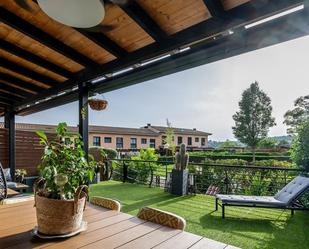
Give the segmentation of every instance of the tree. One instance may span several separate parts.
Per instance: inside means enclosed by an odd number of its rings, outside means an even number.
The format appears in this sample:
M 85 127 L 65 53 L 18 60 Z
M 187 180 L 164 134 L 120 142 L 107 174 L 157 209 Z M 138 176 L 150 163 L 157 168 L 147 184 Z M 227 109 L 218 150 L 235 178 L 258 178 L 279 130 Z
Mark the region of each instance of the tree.
M 233 115 L 233 118 L 236 126 L 232 127 L 235 137 L 241 142 L 245 144 L 251 148 L 253 153 L 253 162 L 255 162 L 255 151 L 258 144 L 263 138 L 267 137 L 268 132 L 270 127 L 273 127 L 275 124 L 275 120 L 272 116 L 272 111 L 271 100 L 259 87 L 258 82 L 256 82 L 251 84 L 249 88 L 245 90 L 242 94 L 242 98 L 238 105 L 240 110 Z
M 237 147 L 241 145 L 236 141 L 232 141 L 228 139 L 226 141 L 222 142 L 223 143 L 219 146 L 222 147 Z
M 291 157 L 293 161 L 297 164 L 302 166 L 306 169 L 309 170 L 309 118 L 305 120 L 304 120 L 301 125 L 298 125 L 296 129 L 296 134 L 293 139 Z
M 173 140 L 174 140 L 174 130 L 171 123 L 167 118 L 166 120 L 167 126 L 164 139 L 163 138 L 163 142 L 165 146 L 165 147 L 168 151 L 167 152 L 168 156 L 170 154 L 173 156 L 176 150 L 176 147 Z
M 297 127 L 302 124 L 305 120 L 309 118 L 309 95 L 305 96 L 302 96 L 296 99 L 294 103 L 295 108 L 293 110 L 289 110 L 285 113 L 284 118 L 284 124 L 288 125 L 287 133 L 292 135 L 296 133 Z
M 260 148 L 267 149 L 271 149 L 276 147 L 276 145 L 277 147 L 279 143 L 273 138 L 267 137 L 263 139 L 258 143 L 258 147 Z

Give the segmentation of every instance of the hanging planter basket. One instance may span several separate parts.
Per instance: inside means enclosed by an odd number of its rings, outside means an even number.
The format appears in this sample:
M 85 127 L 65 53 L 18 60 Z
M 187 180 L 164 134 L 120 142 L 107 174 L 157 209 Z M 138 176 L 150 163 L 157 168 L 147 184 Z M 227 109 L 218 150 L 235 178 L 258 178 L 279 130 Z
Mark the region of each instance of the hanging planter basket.
M 108 104 L 108 101 L 103 99 L 95 98 L 91 99 L 89 99 L 88 102 L 89 105 L 92 110 L 101 111 L 106 109 Z

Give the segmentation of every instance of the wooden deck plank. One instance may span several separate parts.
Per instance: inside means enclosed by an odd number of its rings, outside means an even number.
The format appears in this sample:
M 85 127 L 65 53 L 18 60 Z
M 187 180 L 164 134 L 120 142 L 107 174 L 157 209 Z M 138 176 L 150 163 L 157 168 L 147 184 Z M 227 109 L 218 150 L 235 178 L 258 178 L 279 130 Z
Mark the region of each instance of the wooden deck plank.
M 5 230 L 1 230 L 0 241 L 0 248 L 4 248 L 8 247 L 13 248 L 41 248 L 53 244 L 49 241 L 32 238 L 31 231 L 36 224 L 36 217 L 34 216 L 28 224 L 24 226 L 14 227 L 10 227 Z M 101 221 L 106 219 L 110 217 L 113 217 L 120 214 L 114 211 L 101 208 L 101 210 L 90 207 L 86 209 L 84 215 L 84 219 L 88 221 L 91 225 L 92 222 Z M 14 239 L 11 239 L 12 235 L 14 235 Z M 30 213 L 35 215 L 35 212 Z M 0 218 L 1 220 L 1 215 Z
M 0 205 L 0 211 L 2 211 L 6 209 L 10 209 L 14 207 L 30 206 L 33 206 L 34 205 L 34 201 L 32 200 L 28 201 L 22 202 L 12 204 L 8 204 Z
M 167 227 L 140 219 L 124 213 L 120 213 L 89 204 L 87 206 L 84 213 L 84 218 L 88 223 L 88 227 L 86 231 L 76 236 L 67 239 L 59 240 L 43 240 L 32 236 L 31 231 L 36 224 L 36 219 L 34 201 L 28 201 L 21 203 L 11 204 L 0 206 L 0 249 L 8 248 L 15 249 L 37 249 L 42 248 L 53 249 L 82 248 L 86 249 L 93 248 L 105 248 L 107 249 L 119 247 L 123 249 L 127 248 L 142 249 L 153 248 L 157 249 L 172 248 L 182 249 L 191 248 L 196 249 L 201 248 L 224 249 L 237 249 L 237 248 L 196 235 Z
M 137 218 L 131 218 L 120 222 L 89 232 L 89 229 L 78 236 L 69 239 L 60 243 L 55 244 L 47 248 L 50 249 L 65 249 L 70 248 L 70 249 L 83 247 L 88 245 L 92 243 L 109 237 L 126 230 L 139 225 L 146 222 L 142 220 Z
M 226 244 L 209 239 L 205 238 L 203 238 L 191 247 L 189 248 L 192 249 L 203 249 L 207 248 L 216 249 L 225 249 L 227 245 L 228 244 Z
M 149 249 L 165 241 L 182 232 L 181 230 L 177 230 L 167 227 L 160 227 L 160 228 L 139 238 L 128 243 L 118 248 L 125 249 L 133 249 L 131 248 L 138 249 Z
M 99 240 L 94 243 L 92 243 L 82 247 L 80 248 L 87 249 L 108 248 L 114 248 L 119 247 L 140 237 L 141 237 L 163 226 L 154 223 L 148 222 L 146 222 L 124 231 L 116 234 L 112 236 Z
M 182 249 L 186 249 L 193 245 L 202 239 L 203 237 L 201 236 L 186 232 L 182 232 L 158 245 L 153 248 L 156 249 L 168 249 L 173 248 Z

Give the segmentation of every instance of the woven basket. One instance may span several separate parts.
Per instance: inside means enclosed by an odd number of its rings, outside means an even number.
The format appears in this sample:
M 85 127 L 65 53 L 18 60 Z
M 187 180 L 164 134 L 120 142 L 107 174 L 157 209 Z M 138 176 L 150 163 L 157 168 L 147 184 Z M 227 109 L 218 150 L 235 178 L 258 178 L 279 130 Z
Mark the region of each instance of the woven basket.
M 87 186 L 82 186 L 78 188 L 75 194 L 74 200 L 63 200 L 51 199 L 44 197 L 40 196 L 36 193 L 35 200 L 35 204 L 37 217 L 38 229 L 39 233 L 47 235 L 63 235 L 72 233 L 80 228 L 82 224 L 83 212 L 85 208 L 86 202 L 86 194 L 83 189 L 87 190 Z
M 88 103 L 91 109 L 93 110 L 100 111 L 106 109 L 106 108 L 108 104 L 109 103 L 105 100 L 99 99 L 92 99 L 88 100 Z

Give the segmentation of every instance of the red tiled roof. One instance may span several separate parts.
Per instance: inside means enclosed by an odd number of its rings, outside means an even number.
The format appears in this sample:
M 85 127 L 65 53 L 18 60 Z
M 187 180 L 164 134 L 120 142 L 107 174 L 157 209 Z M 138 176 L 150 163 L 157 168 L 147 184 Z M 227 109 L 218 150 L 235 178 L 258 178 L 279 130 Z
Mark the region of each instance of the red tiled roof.
M 140 128 L 115 127 L 110 126 L 105 126 L 89 125 L 89 132 L 110 134 L 131 135 L 157 136 L 165 132 L 167 127 L 159 126 L 148 126 Z M 47 133 L 54 133 L 56 129 L 56 125 L 37 124 L 21 123 L 16 123 L 16 130 L 30 131 L 41 130 Z M 173 128 L 175 134 L 188 135 L 205 136 L 212 135 L 209 133 L 192 129 L 182 128 Z M 76 133 L 78 132 L 78 126 L 68 126 L 69 132 Z M 3 128 L 3 123 L 0 123 L 0 128 Z

